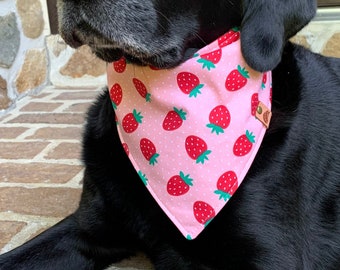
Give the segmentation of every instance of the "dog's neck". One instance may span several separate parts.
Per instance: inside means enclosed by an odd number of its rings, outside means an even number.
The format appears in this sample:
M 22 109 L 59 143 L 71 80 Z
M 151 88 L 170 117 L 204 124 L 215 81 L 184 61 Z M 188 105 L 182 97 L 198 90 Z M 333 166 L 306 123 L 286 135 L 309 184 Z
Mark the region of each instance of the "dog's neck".
M 141 179 L 160 206 L 188 240 L 195 238 L 228 201 L 242 182 L 258 150 L 270 121 L 271 95 L 271 72 L 263 74 L 250 69 L 242 57 L 240 50 L 239 31 L 231 30 L 217 40 L 197 52 L 193 57 L 174 69 L 162 70 L 152 67 L 142 67 L 126 63 L 125 58 L 108 65 L 108 82 L 112 103 L 116 113 L 117 128 L 124 148 Z

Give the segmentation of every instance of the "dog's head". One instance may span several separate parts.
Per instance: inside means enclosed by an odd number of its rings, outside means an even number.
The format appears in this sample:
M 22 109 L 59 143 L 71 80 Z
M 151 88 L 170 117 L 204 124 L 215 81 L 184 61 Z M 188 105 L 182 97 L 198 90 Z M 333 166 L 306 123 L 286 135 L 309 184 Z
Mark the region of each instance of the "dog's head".
M 97 56 L 108 62 L 117 60 L 124 55 L 129 61 L 140 64 L 149 64 L 161 68 L 169 68 L 177 65 L 184 61 L 187 50 L 193 48 L 198 49 L 211 42 L 234 26 L 241 26 L 241 41 L 243 55 L 250 66 L 257 70 L 262 71 L 272 69 L 279 63 L 285 42 L 311 20 L 315 13 L 316 7 L 316 0 L 272 0 L 268 1 L 262 0 L 179 0 L 68 0 L 58 0 L 59 27 L 61 35 L 70 46 L 75 47 L 85 44 L 89 45 Z

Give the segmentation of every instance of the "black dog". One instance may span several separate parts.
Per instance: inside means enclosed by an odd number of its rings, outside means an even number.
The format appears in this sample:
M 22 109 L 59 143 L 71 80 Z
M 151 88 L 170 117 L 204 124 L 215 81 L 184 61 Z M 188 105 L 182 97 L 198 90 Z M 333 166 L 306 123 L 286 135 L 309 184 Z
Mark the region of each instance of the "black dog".
M 155 0 L 59 0 L 60 29 L 63 37 L 67 43 L 74 47 L 84 44 L 90 45 L 96 55 L 109 62 L 117 60 L 123 55 L 130 61 L 137 64 L 147 64 L 162 68 L 171 68 L 182 62 L 188 48 L 200 48 L 212 41 L 235 25 L 241 26 L 242 51 L 249 65 L 260 71 L 273 69 L 273 117 L 261 147 L 254 162 L 243 183 L 227 205 L 197 238 L 190 241 L 185 239 L 156 204 L 143 185 L 121 146 L 114 121 L 114 113 L 107 89 L 98 98 L 89 111 L 83 139 L 83 157 L 86 167 L 83 192 L 78 210 L 73 214 L 26 244 L 0 257 L 0 270 L 37 269 L 101 269 L 130 256 L 140 250 L 146 253 L 157 269 L 165 270 L 174 269 L 309 269 L 340 269 L 340 85 L 340 60 L 321 56 L 286 41 L 313 18 L 316 8 L 316 1 L 306 0 L 237 1 L 175 0 L 171 1 Z

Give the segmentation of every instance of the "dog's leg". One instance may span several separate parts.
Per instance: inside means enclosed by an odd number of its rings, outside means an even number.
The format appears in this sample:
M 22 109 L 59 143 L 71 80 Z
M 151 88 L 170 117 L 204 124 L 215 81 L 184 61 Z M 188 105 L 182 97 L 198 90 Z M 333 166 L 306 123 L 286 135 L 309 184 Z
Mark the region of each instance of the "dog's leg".
M 11 251 L 0 256 L 0 270 L 7 270 L 13 269 L 18 270 L 37 270 L 60 269 L 76 270 L 81 269 L 103 269 L 111 263 L 132 255 L 128 250 L 120 249 L 108 249 L 91 240 L 92 236 L 81 230 L 78 219 L 75 215 L 71 215 L 54 226 L 23 245 Z
M 124 248 L 125 243 L 130 242 L 121 230 L 115 239 L 109 236 L 105 238 L 102 237 L 106 233 L 105 229 L 101 230 L 98 219 L 97 224 L 92 223 L 90 226 L 97 229 L 90 232 L 83 229 L 82 226 L 86 227 L 90 224 L 81 224 L 83 221 L 77 217 L 77 213 L 75 213 L 23 245 L 11 251 L 0 256 L 0 270 L 25 270 L 29 269 L 31 270 L 66 269 L 70 270 L 87 269 L 103 269 L 112 263 L 117 262 L 134 254 L 130 248 Z M 109 244 L 110 241 L 114 241 L 115 245 Z M 89 220 L 87 223 L 94 222 Z

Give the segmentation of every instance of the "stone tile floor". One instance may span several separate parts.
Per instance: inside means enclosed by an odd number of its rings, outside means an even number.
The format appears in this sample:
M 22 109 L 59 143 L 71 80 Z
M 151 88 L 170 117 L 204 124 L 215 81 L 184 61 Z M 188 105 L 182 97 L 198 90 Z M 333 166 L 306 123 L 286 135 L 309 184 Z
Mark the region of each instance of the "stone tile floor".
M 0 253 L 6 252 L 30 239 L 74 211 L 77 207 L 81 192 L 83 171 L 83 166 L 80 159 L 82 130 L 87 109 L 101 89 L 101 87 L 93 89 L 59 89 L 48 87 L 36 96 L 28 96 L 19 101 L 15 109 L 4 115 L 0 115 Z M 153 269 L 144 255 L 140 254 L 135 258 L 125 261 L 110 268 L 111 270 L 118 269 Z

